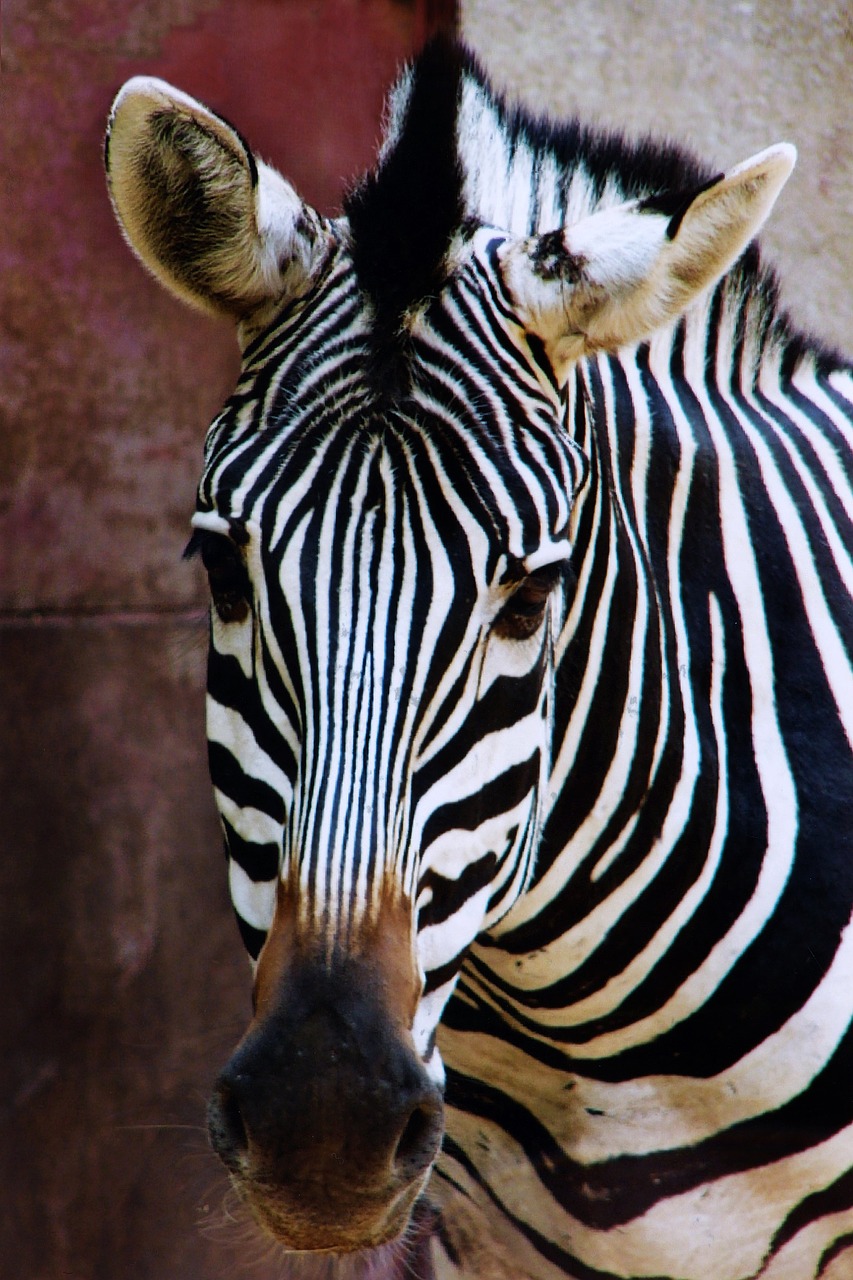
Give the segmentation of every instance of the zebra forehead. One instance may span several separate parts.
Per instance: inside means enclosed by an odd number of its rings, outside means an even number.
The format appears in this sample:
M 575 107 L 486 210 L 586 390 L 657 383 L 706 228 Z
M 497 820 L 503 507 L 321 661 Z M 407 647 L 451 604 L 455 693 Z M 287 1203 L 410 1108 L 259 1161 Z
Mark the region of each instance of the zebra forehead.
M 526 571 L 567 555 L 566 527 L 570 517 L 573 480 L 566 467 L 555 466 L 550 477 L 530 476 L 523 466 L 511 466 L 498 442 L 468 430 L 457 438 L 447 431 L 432 433 L 428 424 L 415 429 L 404 423 L 328 434 L 320 444 L 304 438 L 284 458 L 273 448 L 269 463 L 270 484 L 260 484 L 254 506 L 233 516 L 248 517 L 273 555 L 297 544 L 308 554 L 353 540 L 397 548 L 393 555 L 416 558 L 441 548 L 441 558 L 454 557 L 456 546 L 466 555 L 480 544 L 490 580 L 502 559 L 526 565 Z
M 574 449 L 552 435 L 542 439 L 541 449 L 551 459 L 549 469 L 514 464 L 504 442 L 473 422 L 457 424 L 431 422 L 421 411 L 386 416 L 362 412 L 343 429 L 318 424 L 273 430 L 271 424 L 253 441 L 235 440 L 233 448 L 222 438 L 201 482 L 199 525 L 254 524 L 269 551 L 283 551 L 295 536 L 305 547 L 349 531 L 352 513 L 376 512 L 395 538 L 415 536 L 415 549 L 440 541 L 451 555 L 455 536 L 467 547 L 472 535 L 485 538 L 490 573 L 501 555 L 541 563 L 563 556 L 572 495 L 580 474 Z M 232 455 L 241 484 L 236 487 L 230 482 Z

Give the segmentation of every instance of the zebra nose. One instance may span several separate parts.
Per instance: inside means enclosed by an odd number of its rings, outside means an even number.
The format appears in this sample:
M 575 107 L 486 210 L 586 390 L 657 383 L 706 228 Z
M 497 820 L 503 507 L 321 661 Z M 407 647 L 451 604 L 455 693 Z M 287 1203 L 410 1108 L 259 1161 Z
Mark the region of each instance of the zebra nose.
M 292 993 L 272 1014 L 253 1026 L 218 1079 L 208 1108 L 210 1140 L 257 1219 L 288 1248 L 307 1250 L 363 1248 L 395 1237 L 402 1231 L 440 1145 L 443 1131 L 443 1100 L 409 1039 L 371 994 L 333 991 L 324 978 L 317 991 Z
M 209 1101 L 207 1110 L 208 1132 L 213 1149 L 231 1172 L 239 1173 L 249 1148 L 248 1136 L 241 1112 L 237 1090 L 224 1074 L 217 1083 L 213 1095 Z
M 394 1172 L 401 1183 L 415 1180 L 432 1164 L 438 1152 L 443 1133 L 444 1120 L 442 1100 L 434 1088 L 412 1105 L 396 1144 L 393 1161 Z
M 208 1106 L 208 1130 L 213 1149 L 233 1174 L 247 1173 L 250 1151 L 268 1154 L 278 1146 L 283 1151 L 301 1147 L 305 1158 L 304 1123 L 311 1113 L 306 1111 L 298 1118 L 286 1107 L 276 1107 L 279 1124 L 265 1112 L 263 1093 L 278 1094 L 279 1088 L 266 1088 L 248 1071 L 231 1069 L 229 1065 L 218 1080 Z M 388 1090 L 367 1085 L 370 1130 L 374 1136 L 385 1135 L 384 1151 L 376 1144 L 373 1164 L 381 1168 L 389 1154 L 388 1167 L 393 1185 L 404 1185 L 419 1178 L 435 1159 L 441 1142 L 444 1121 L 442 1096 L 425 1074 L 416 1086 L 397 1091 L 395 1100 L 389 1103 Z M 350 1132 L 340 1134 L 342 1145 L 355 1148 L 360 1135 Z M 350 1087 L 345 1111 L 362 1110 Z M 309 1152 L 308 1164 L 316 1164 L 322 1157 L 322 1153 Z M 385 1118 L 372 1107 L 381 1099 L 384 1103 Z M 338 1110 L 340 1124 L 346 1124 L 346 1117 Z M 322 1124 L 316 1130 L 318 1138 L 322 1138 Z M 253 1117 L 247 1124 L 246 1115 Z

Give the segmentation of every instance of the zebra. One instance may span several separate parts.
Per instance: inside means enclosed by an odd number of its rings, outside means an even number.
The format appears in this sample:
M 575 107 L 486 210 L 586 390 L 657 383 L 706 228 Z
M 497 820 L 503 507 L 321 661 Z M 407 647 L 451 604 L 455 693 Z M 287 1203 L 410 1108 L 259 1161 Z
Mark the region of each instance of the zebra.
M 243 365 L 235 391 L 209 429 L 188 554 L 201 556 L 212 592 L 207 718 L 211 777 L 224 832 L 231 896 L 254 973 L 252 1022 L 213 1088 L 209 1135 L 252 1219 L 288 1251 L 321 1260 L 350 1254 L 353 1276 L 399 1260 L 443 1280 L 843 1280 L 853 1274 L 853 769 L 853 493 L 853 368 L 790 321 L 754 240 L 795 163 L 794 147 L 781 143 L 720 174 L 674 146 L 537 117 L 502 96 L 466 47 L 440 38 L 404 69 L 390 95 L 377 163 L 348 193 L 341 217 L 322 217 L 218 115 L 160 80 L 135 77 L 118 93 L 109 122 L 105 161 L 116 217 L 139 259 L 182 301 L 236 322 Z

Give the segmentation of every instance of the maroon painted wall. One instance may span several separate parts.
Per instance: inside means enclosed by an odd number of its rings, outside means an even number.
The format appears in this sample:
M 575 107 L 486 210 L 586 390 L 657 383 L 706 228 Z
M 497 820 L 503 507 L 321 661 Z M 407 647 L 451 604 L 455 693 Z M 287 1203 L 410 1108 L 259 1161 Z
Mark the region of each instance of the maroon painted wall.
M 3 1036 L 0 1051 L 0 1268 L 21 1280 L 199 1280 L 280 1273 L 246 1262 L 263 1256 L 222 1208 L 227 1187 L 203 1134 L 204 1094 L 248 1015 L 249 975 L 227 902 L 220 840 L 204 764 L 203 717 L 205 617 L 199 570 L 181 563 L 206 425 L 230 389 L 238 363 L 230 328 L 192 315 L 162 293 L 129 256 L 112 219 L 101 170 L 102 133 L 112 94 L 131 73 L 159 74 L 217 107 L 324 212 L 336 207 L 343 184 L 371 160 L 384 90 L 398 62 L 414 50 L 433 26 L 452 18 L 450 0 L 53 0 L 8 0 L 3 9 L 2 148 L 0 268 L 0 973 Z

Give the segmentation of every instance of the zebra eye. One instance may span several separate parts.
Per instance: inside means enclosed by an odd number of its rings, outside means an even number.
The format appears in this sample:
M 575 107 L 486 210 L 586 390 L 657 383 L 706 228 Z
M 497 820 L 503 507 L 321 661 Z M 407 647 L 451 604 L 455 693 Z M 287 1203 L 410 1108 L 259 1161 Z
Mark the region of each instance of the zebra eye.
M 207 574 L 213 605 L 222 622 L 240 622 L 247 618 L 250 610 L 251 586 L 247 570 L 239 551 L 228 536 L 196 529 L 184 554 L 187 559 L 199 553 Z
M 561 577 L 561 565 L 557 563 L 544 566 L 522 579 L 496 619 L 493 628 L 498 635 L 510 639 L 520 640 L 530 638 L 542 624 L 551 592 Z

